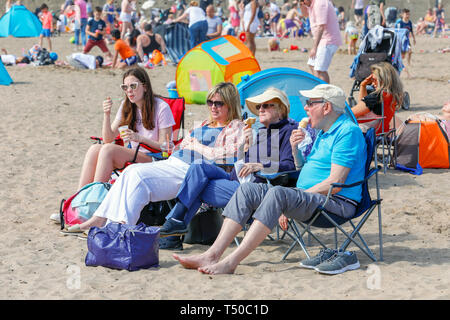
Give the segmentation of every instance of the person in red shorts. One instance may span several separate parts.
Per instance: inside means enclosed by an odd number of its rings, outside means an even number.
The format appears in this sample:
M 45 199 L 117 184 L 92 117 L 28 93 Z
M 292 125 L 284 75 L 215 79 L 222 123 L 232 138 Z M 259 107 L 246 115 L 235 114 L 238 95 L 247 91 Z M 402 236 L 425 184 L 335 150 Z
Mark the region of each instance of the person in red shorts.
M 101 18 L 102 12 L 102 8 L 98 7 L 95 7 L 94 14 L 94 18 L 89 21 L 86 27 L 86 33 L 88 36 L 88 41 L 82 52 L 85 54 L 89 53 L 93 47 L 98 46 L 101 50 L 106 55 L 108 59 L 112 60 L 112 55 L 107 46 L 105 41 L 103 37 L 106 33 L 106 24 Z

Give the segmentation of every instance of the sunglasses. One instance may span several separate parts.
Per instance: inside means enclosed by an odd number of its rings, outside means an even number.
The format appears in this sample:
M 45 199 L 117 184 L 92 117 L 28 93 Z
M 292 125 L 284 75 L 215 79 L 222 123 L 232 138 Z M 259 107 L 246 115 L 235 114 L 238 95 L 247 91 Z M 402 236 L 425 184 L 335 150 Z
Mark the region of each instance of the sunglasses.
M 324 103 L 327 101 L 322 99 L 323 100 L 320 100 L 312 101 L 308 99 L 307 101 L 306 99 L 306 104 L 308 107 L 312 107 L 315 104 Z
M 120 87 L 123 91 L 127 91 L 129 87 L 130 88 L 133 90 L 136 90 L 138 88 L 139 84 L 139 82 L 133 82 L 128 85 L 124 84 L 121 84 Z
M 259 104 L 255 106 L 255 107 L 258 112 L 261 108 L 264 109 L 268 109 L 268 108 L 276 106 L 276 104 L 271 103 L 268 103 L 264 104 Z
M 210 107 L 214 106 L 213 105 L 218 108 L 222 108 L 225 104 L 225 102 L 217 100 L 216 101 L 208 100 L 207 101 L 207 105 Z

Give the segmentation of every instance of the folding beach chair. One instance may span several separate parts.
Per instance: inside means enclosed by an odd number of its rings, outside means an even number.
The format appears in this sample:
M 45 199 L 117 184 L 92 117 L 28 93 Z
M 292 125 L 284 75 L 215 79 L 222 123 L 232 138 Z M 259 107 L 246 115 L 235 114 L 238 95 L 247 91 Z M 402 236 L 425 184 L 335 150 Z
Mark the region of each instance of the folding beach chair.
M 283 261 L 298 243 L 309 259 L 310 257 L 309 253 L 303 240 L 303 236 L 307 233 L 317 241 L 323 248 L 328 248 L 311 230 L 312 227 L 321 228 L 334 228 L 335 249 L 345 251 L 352 242 L 373 261 L 378 261 L 375 255 L 370 249 L 361 234 L 360 231 L 375 209 L 378 208 L 379 257 L 380 262 L 383 260 L 383 250 L 381 212 L 381 201 L 378 180 L 378 172 L 380 168 L 377 163 L 377 157 L 375 156 L 376 142 L 375 130 L 371 127 L 365 134 L 365 139 L 367 146 L 367 154 L 364 180 L 349 185 L 337 183 L 331 185 L 326 199 L 322 205 L 318 207 L 312 218 L 305 222 L 301 222 L 290 219 L 289 224 L 291 228 L 288 231 L 289 236 L 295 239 L 282 258 Z M 362 201 L 358 204 L 354 216 L 350 218 L 344 218 L 336 215 L 324 209 L 325 206 L 332 194 L 333 188 L 347 188 L 356 186 L 362 184 Z M 373 200 L 369 191 L 368 182 L 375 175 L 376 196 Z M 341 231 L 346 238 L 338 248 L 337 230 Z M 351 225 L 352 231 L 349 233 L 341 227 L 347 222 Z M 372 159 L 374 159 L 374 167 L 371 168 Z M 354 220 L 360 219 L 355 225 Z
M 380 122 L 375 126 L 376 134 L 376 144 L 377 148 L 381 146 L 382 148 L 382 156 L 383 172 L 386 173 L 386 169 L 391 165 L 395 168 L 396 162 L 395 148 L 393 148 L 393 144 L 396 139 L 396 132 L 395 115 L 397 103 L 394 99 L 392 95 L 386 92 L 382 92 L 383 97 L 382 102 L 382 114 L 378 117 L 357 119 L 358 123 L 362 123 L 363 124 L 372 121 L 376 121 Z M 392 121 L 393 122 L 392 129 L 390 125 Z

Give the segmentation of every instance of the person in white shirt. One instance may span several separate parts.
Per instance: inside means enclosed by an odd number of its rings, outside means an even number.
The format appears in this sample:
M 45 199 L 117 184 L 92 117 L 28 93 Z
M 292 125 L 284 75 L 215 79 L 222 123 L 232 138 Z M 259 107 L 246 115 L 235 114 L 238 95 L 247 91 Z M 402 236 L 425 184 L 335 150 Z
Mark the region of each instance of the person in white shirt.
M 215 15 L 215 9 L 213 5 L 209 5 L 206 9 L 206 18 L 208 25 L 207 38 L 209 39 L 213 39 L 218 37 L 221 36 L 222 32 L 222 19 L 219 17 Z
M 270 25 L 272 34 L 275 35 L 277 34 L 277 25 L 281 15 L 280 8 L 274 3 L 269 0 L 266 0 L 265 3 L 266 8 L 268 8 L 270 13 Z
M 352 0 L 352 8 L 354 8 L 354 16 L 356 24 L 356 26 L 359 26 L 361 24 L 363 16 L 364 2 L 364 0 Z
M 206 18 L 205 12 L 198 5 L 198 1 L 190 1 L 190 7 L 180 16 L 173 22 L 179 22 L 187 18 L 189 19 L 190 44 L 191 49 L 203 41 L 207 40 L 206 36 L 208 29 L 208 24 Z

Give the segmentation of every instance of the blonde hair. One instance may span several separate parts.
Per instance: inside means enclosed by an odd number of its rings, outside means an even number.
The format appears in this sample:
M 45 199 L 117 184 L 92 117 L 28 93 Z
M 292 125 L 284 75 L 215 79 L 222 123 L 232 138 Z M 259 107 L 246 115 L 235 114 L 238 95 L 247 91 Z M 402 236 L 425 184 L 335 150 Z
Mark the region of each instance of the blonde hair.
M 198 2 L 196 1 L 191 1 L 190 4 L 190 6 L 198 6 Z
M 403 101 L 403 94 L 404 96 L 403 86 L 398 73 L 396 69 L 390 64 L 386 62 L 380 62 L 371 66 L 371 71 L 377 76 L 378 80 L 378 87 L 374 93 L 380 94 L 384 91 L 392 95 L 397 104 L 396 107 L 397 109 L 402 105 Z
M 228 111 L 227 124 L 233 120 L 237 119 L 241 119 L 241 109 L 239 92 L 234 84 L 229 82 L 220 82 L 211 89 L 208 94 L 206 99 L 210 101 L 215 94 L 219 94 L 224 102 L 228 107 Z M 210 114 L 210 120 L 212 124 L 216 124 L 214 122 Z

